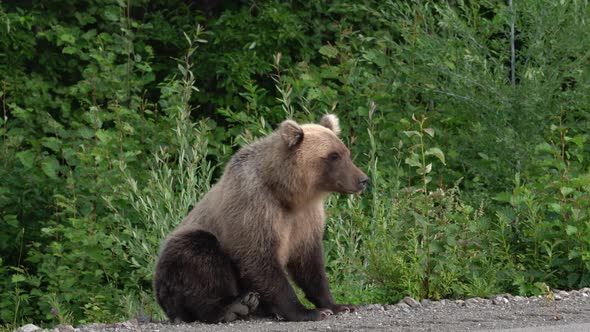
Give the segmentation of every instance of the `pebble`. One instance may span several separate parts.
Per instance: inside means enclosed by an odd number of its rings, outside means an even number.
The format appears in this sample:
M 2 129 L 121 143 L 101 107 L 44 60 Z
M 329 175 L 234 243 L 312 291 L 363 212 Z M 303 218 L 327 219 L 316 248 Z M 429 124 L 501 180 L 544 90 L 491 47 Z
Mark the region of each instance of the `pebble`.
M 411 297 L 408 296 L 403 299 L 402 302 L 405 303 L 411 307 L 419 307 L 421 306 L 420 303 Z
M 400 302 L 395 305 L 395 306 L 399 308 L 400 309 L 406 309 L 410 307 L 409 305 L 403 302 Z
M 508 303 L 509 302 L 508 299 L 502 296 L 496 296 L 493 300 L 492 298 L 492 303 L 495 305 L 499 305 Z
M 383 305 L 379 304 L 370 304 L 364 307 L 365 310 L 374 310 L 381 311 L 385 310 Z
M 60 324 L 56 326 L 55 329 L 60 332 L 74 332 L 75 330 L 73 326 L 66 324 Z
M 442 302 L 440 301 L 431 301 L 429 304 L 429 306 L 433 307 L 437 307 L 442 306 Z
M 36 331 L 41 329 L 41 328 L 33 324 L 27 324 L 23 326 L 16 330 L 16 332 L 31 332 Z
M 428 306 L 432 304 L 430 303 L 434 302 L 429 299 L 422 299 L 421 298 L 420 303 L 423 306 Z

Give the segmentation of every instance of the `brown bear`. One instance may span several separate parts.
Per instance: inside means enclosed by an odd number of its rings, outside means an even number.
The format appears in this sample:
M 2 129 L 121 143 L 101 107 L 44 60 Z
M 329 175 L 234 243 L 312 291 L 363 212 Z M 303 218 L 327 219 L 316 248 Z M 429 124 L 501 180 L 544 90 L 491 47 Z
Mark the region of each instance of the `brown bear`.
M 352 162 L 350 152 L 337 136 L 340 131 L 338 118 L 331 113 L 322 117 L 320 124 L 299 124 L 287 119 L 271 134 L 243 148 L 232 157 L 219 180 L 166 240 L 157 264 L 154 282 L 157 300 L 168 317 L 174 321 L 227 322 L 253 314 L 274 315 L 289 321 L 320 320 L 333 313 L 358 310 L 356 306 L 335 303 L 330 291 L 323 260 L 324 202 L 329 192 L 358 193 L 365 189 L 369 178 Z M 298 299 L 288 279 L 288 274 L 317 308 L 308 310 Z

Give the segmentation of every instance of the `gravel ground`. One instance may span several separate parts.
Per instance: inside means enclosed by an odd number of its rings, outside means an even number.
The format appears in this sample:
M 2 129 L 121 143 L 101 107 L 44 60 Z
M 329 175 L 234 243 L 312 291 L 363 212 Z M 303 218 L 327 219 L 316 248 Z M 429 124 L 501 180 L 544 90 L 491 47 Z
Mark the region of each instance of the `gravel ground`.
M 568 330 L 568 326 L 587 326 L 579 324 L 590 324 L 590 287 L 579 290 L 569 291 L 555 291 L 552 296 L 540 296 L 527 298 L 505 294 L 494 296 L 487 299 L 477 298 L 456 301 L 448 300 L 435 301 L 423 300 L 418 302 L 408 297 L 394 305 L 371 304 L 362 306 L 358 312 L 331 316 L 324 321 L 314 322 L 284 322 L 268 319 L 259 319 L 223 324 L 173 324 L 166 322 L 158 322 L 140 323 L 136 320 L 115 324 L 96 324 L 74 328 L 70 326 L 59 326 L 43 332 L 187 332 L 213 331 L 218 332 L 235 332 L 258 331 L 266 332 L 283 331 L 451 331 L 476 331 L 532 327 L 545 327 L 554 326 Z M 27 331 L 26 326 L 19 329 L 18 332 L 43 331 L 30 327 Z

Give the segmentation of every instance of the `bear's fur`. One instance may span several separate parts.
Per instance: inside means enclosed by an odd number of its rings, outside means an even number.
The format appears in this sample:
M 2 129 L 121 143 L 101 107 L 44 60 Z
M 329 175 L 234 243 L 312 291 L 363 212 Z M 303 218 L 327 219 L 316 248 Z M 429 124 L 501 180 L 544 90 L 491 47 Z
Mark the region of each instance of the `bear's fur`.
M 273 314 L 290 321 L 319 320 L 333 313 L 356 310 L 356 306 L 336 304 L 330 292 L 323 260 L 324 201 L 330 192 L 357 193 L 365 188 L 368 177 L 352 163 L 349 151 L 337 136 L 340 131 L 337 116 L 325 115 L 318 124 L 300 125 L 291 120 L 286 120 L 271 134 L 243 148 L 235 154 L 227 165 L 221 178 L 202 199 L 168 238 L 158 260 L 154 284 L 158 302 L 171 320 L 215 322 L 232 320 L 253 314 Z M 317 309 L 307 309 L 301 304 L 288 280 L 288 273 Z

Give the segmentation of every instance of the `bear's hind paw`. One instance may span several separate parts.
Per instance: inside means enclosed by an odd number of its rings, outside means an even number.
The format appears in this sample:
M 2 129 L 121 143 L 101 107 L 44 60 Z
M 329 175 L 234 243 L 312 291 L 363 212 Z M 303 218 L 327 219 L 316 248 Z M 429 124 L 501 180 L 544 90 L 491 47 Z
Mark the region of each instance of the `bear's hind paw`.
M 258 293 L 254 292 L 248 292 L 233 303 L 227 308 L 226 312 L 221 320 L 221 322 L 225 323 L 234 321 L 237 319 L 247 319 L 249 314 L 254 312 L 258 306 L 259 302 L 259 297 Z

